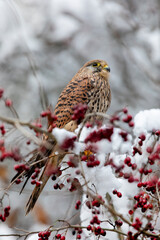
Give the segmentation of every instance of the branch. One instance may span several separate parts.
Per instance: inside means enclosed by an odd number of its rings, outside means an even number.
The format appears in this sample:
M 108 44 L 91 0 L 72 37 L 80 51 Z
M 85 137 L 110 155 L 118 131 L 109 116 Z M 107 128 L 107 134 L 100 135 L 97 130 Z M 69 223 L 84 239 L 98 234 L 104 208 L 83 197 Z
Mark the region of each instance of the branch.
M 126 223 L 130 226 L 132 226 L 132 223 L 128 220 L 121 214 L 119 213 L 109 205 L 105 203 L 95 195 L 90 192 L 87 192 L 88 195 L 94 199 L 95 199 L 102 205 L 107 209 L 108 209 L 110 213 L 119 217 L 120 218 Z M 149 232 L 144 229 L 140 229 L 140 233 L 142 233 L 147 236 L 154 237 L 159 240 L 160 240 L 160 234 L 157 234 Z
M 75 229 L 78 228 L 83 229 L 87 229 L 87 226 L 75 225 L 70 225 L 67 221 L 67 225 L 69 226 L 60 227 L 58 228 L 54 228 L 54 226 L 50 226 L 50 227 L 46 229 L 52 232 L 55 232 L 68 229 L 71 228 Z M 21 234 L 22 233 L 8 234 L 0 234 L 0 237 L 8 237 L 12 236 L 23 237 L 27 238 L 29 235 L 33 234 L 37 234 L 42 231 L 38 231 L 30 232 L 24 231 L 21 229 L 17 229 L 17 230 L 25 232 Z M 113 232 L 124 235 L 125 236 L 126 236 L 128 235 L 116 229 L 102 228 L 103 230 Z M 59 220 L 60 222 L 64 222 L 64 220 Z
M 25 122 L 18 119 L 14 119 L 0 116 L 0 120 L 6 123 L 14 126 L 21 131 L 22 129 L 21 130 L 19 129 L 21 125 L 22 126 L 27 126 L 27 127 L 36 131 L 43 134 L 47 135 L 47 136 L 55 141 L 56 141 L 56 140 L 52 133 L 51 133 L 46 130 L 40 128 L 28 122 Z M 23 132 L 24 134 L 24 130 L 23 128 Z

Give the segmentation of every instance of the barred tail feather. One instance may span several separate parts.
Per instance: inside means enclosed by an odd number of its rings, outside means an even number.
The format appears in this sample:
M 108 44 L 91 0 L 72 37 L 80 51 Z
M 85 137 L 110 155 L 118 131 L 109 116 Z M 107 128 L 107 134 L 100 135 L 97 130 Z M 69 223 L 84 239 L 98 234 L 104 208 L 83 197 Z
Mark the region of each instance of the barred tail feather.
M 45 173 L 46 168 L 45 168 L 42 173 L 39 180 L 40 181 L 42 182 L 40 186 L 35 186 L 35 187 L 26 205 L 26 215 L 33 209 L 42 191 L 48 180 L 50 176 L 46 174 Z
M 35 187 L 27 203 L 26 208 L 26 214 L 28 214 L 34 207 L 43 189 L 51 175 L 53 170 L 57 169 L 58 166 L 63 159 L 63 158 L 65 154 L 64 152 L 62 153 L 63 152 L 59 149 L 58 145 L 55 145 L 53 152 L 50 156 L 47 163 L 46 164 L 43 170 L 39 179 L 39 180 L 41 183 L 41 185 L 39 186 L 35 186 Z M 59 155 L 55 155 L 55 152 L 59 151 Z

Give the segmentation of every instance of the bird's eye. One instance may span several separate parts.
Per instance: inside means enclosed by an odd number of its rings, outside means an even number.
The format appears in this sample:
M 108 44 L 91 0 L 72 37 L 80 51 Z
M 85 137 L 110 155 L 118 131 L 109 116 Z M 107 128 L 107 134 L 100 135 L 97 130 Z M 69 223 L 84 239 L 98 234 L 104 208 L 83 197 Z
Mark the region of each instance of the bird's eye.
M 92 66 L 95 67 L 99 67 L 100 65 L 100 63 L 93 63 Z

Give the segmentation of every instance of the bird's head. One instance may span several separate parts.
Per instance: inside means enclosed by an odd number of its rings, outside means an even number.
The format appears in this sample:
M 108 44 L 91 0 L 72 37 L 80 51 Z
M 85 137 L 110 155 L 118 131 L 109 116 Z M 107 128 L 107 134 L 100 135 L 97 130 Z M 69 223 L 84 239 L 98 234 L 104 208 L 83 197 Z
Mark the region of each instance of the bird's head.
M 82 67 L 86 69 L 84 70 L 91 72 L 92 74 L 94 73 L 98 73 L 105 78 L 107 78 L 108 79 L 110 71 L 110 68 L 107 63 L 103 60 L 92 60 L 88 62 Z

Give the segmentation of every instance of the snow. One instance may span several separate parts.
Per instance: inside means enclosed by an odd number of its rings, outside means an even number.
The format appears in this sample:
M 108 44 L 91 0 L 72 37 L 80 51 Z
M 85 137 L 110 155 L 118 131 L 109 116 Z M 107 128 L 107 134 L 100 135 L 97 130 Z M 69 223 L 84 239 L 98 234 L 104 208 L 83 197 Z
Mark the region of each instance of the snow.
M 139 191 L 139 189 L 136 182 L 130 183 L 125 179 L 116 177 L 114 172 L 111 166 L 104 166 L 106 149 L 104 152 L 106 140 L 104 140 L 99 142 L 99 148 L 103 152 L 97 156 L 101 163 L 97 168 L 89 169 L 83 165 L 86 178 L 87 181 L 90 181 L 88 186 L 94 191 L 95 189 L 105 200 L 106 196 L 107 191 L 108 192 L 112 200 L 113 205 L 116 211 L 124 216 L 128 219 L 128 212 L 133 203 L 132 204 L 131 200 Z M 160 109 L 143 110 L 137 114 L 134 119 L 135 124 L 134 131 L 137 140 L 135 140 L 134 144 L 139 140 L 138 138 L 140 134 L 145 132 L 147 135 L 142 151 L 142 155 L 137 154 L 134 156 L 131 155 L 131 149 L 130 151 L 131 163 L 137 163 L 138 166 L 142 166 L 142 164 L 147 162 L 148 157 L 148 153 L 146 153 L 145 148 L 155 140 L 150 137 L 150 132 L 154 129 L 160 129 Z M 87 225 L 92 217 L 91 211 L 86 207 L 85 202 L 87 199 L 84 193 L 83 198 L 84 205 L 82 205 L 81 212 L 81 218 L 82 224 Z M 123 150 L 123 154 L 111 153 L 109 158 L 113 158 L 115 164 L 120 165 L 126 157 Z M 122 142 L 119 138 L 119 136 L 114 133 L 111 144 L 115 145 L 117 138 L 117 146 L 112 148 L 112 150 L 119 149 Z M 110 215 L 105 209 L 103 213 L 103 210 L 98 217 L 101 221 L 110 218 Z M 118 198 L 118 197 L 112 194 L 113 188 L 122 193 L 122 198 Z M 109 224 L 103 223 L 100 225 L 103 227 L 113 228 Z M 115 234 L 107 232 L 107 238 L 115 237 Z M 124 223 L 122 227 L 123 230 L 128 231 L 128 226 Z M 130 171 L 129 167 L 125 166 L 125 171 L 128 172 Z M 89 232 L 84 230 L 85 235 L 89 237 Z M 139 175 L 136 170 L 134 177 L 140 176 Z M 139 216 L 139 212 L 137 210 L 137 216 Z M 131 141 L 130 143 L 128 146 L 131 146 Z M 128 147 L 126 149 L 128 153 Z M 109 148 L 111 151 L 111 146 Z M 108 148 L 108 145 L 105 147 Z
M 10 235 L 8 234 L 14 234 L 14 231 L 10 228 L 4 223 L 0 223 L 0 234 L 8 235 L 6 234 Z M 3 240 L 8 240 L 6 239 L 12 240 L 16 240 L 17 238 L 18 237 L 11 236 L 7 237 L 9 236 L 4 237 L 6 236 L 1 236 L 0 239 Z
M 37 81 L 31 70 L 31 65 L 28 60 L 36 63 L 35 69 L 37 76 L 45 87 L 49 101 L 54 107 L 60 93 L 63 88 L 85 62 L 94 58 L 98 58 L 106 60 L 111 68 L 111 74 L 110 81 L 112 92 L 112 103 L 109 110 L 111 114 L 116 110 L 128 105 L 132 113 L 136 113 L 140 110 L 159 107 L 160 98 L 159 89 L 159 55 L 160 43 L 159 38 L 160 34 L 159 23 L 159 7 L 157 1 L 146 0 L 144 5 L 143 1 L 104 1 L 92 0 L 88 1 L 82 0 L 47 0 L 43 1 L 35 0 L 11 1 L 0 1 L 1 18 L 0 25 L 0 37 L 1 53 L 0 57 L 1 73 L 0 87 L 5 88 L 5 97 L 9 97 L 13 100 L 15 108 L 21 119 L 28 121 L 37 118 L 42 110 Z M 105 139 L 98 143 L 98 157 L 102 160 L 99 170 L 86 168 L 86 173 L 94 182 L 96 174 L 98 181 L 104 181 L 101 178 L 101 170 L 104 180 L 106 171 L 107 179 L 106 188 L 111 189 L 112 180 L 108 179 L 110 175 L 113 177 L 114 175 L 109 167 L 103 168 L 104 155 L 112 151 L 116 152 L 117 157 L 113 154 L 114 161 L 117 165 L 124 160 L 125 154 L 131 154 L 131 150 L 132 140 L 123 143 L 119 135 L 115 133 L 112 137 L 113 145 Z M 150 119 L 149 112 L 148 117 L 144 111 L 139 119 L 136 120 L 134 131 L 136 136 L 142 132 L 146 132 L 146 128 L 158 127 L 159 114 L 153 119 L 153 123 L 148 123 L 143 121 L 143 115 Z M 147 161 L 148 155 L 144 150 L 142 156 L 136 155 L 132 160 L 139 166 Z M 19 226 L 27 228 L 34 223 L 34 219 L 23 217 L 19 216 L 20 221 Z M 61 144 L 66 136 L 72 136 L 64 131 L 55 133 L 58 140 Z M 85 144 L 75 142 L 75 146 L 73 150 L 77 154 L 85 149 Z M 141 150 L 143 150 L 152 143 L 154 139 L 148 133 L 145 143 Z M 4 109 L 3 103 L 0 103 L 1 114 L 8 116 L 8 109 Z M 122 181 L 114 183 L 122 191 L 124 191 Z M 41 199 L 46 209 L 50 210 L 45 197 Z M 52 218 L 54 222 L 59 215 L 59 206 Z M 18 192 L 11 198 L 15 205 L 17 197 Z M 17 202 L 23 211 L 22 202 L 24 205 L 26 201 Z M 28 198 L 31 186 L 28 184 L 28 191 L 25 197 Z M 84 129 L 84 135 L 91 130 Z M 52 189 L 46 187 L 47 191 L 52 191 Z M 158 123 L 154 127 L 154 121 Z M 10 175 L 13 175 L 11 167 Z M 98 188 L 103 191 L 100 187 L 100 182 Z M 62 205 L 65 205 L 62 198 Z M 70 202 L 68 198 L 65 202 Z M 134 143 L 137 144 L 138 138 Z M 86 138 L 83 135 L 81 139 Z M 50 205 L 53 204 L 51 200 Z
M 152 132 L 154 130 L 159 130 L 160 128 L 160 109 L 149 109 L 151 110 L 147 110 L 141 111 L 136 115 L 134 120 L 135 122 L 134 132 L 136 136 L 138 136 L 142 133 Z
M 70 132 L 64 129 L 54 128 L 52 132 L 56 139 L 59 145 L 63 145 L 61 144 L 63 143 L 65 139 L 75 137 L 73 136 L 77 136 L 72 132 Z

